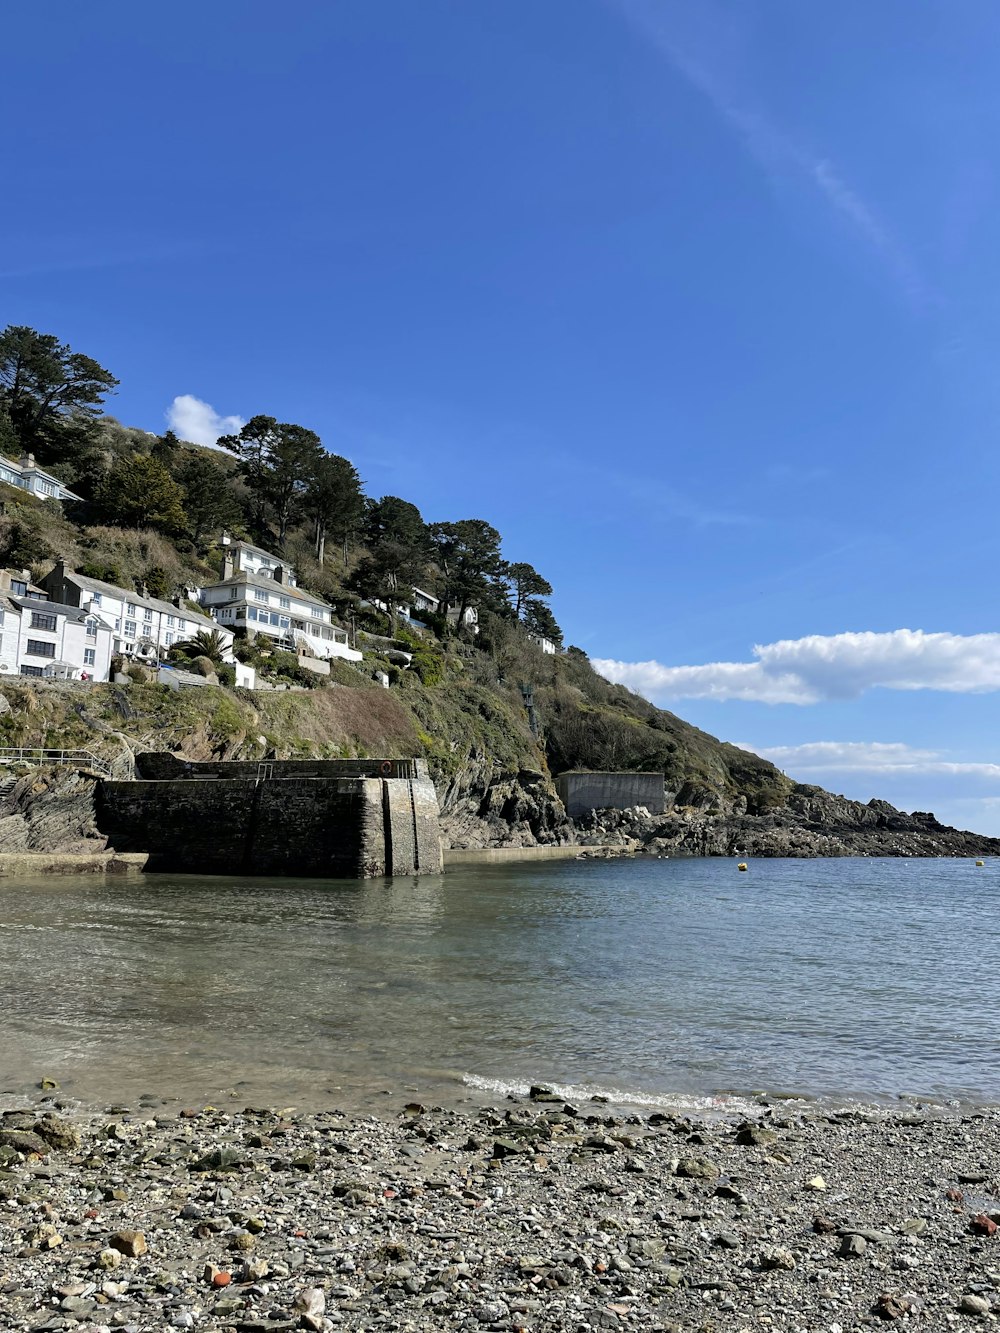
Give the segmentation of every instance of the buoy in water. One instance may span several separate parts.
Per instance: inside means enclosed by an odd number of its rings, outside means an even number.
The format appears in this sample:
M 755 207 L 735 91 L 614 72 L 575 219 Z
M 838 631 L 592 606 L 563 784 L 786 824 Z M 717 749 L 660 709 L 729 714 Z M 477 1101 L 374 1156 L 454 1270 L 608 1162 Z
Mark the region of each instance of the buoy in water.
M 983 867 L 986 863 L 982 860 L 977 860 L 976 862 L 976 866 L 979 867 Z
M 748 864 L 745 862 L 740 862 L 736 868 L 740 871 L 748 871 Z

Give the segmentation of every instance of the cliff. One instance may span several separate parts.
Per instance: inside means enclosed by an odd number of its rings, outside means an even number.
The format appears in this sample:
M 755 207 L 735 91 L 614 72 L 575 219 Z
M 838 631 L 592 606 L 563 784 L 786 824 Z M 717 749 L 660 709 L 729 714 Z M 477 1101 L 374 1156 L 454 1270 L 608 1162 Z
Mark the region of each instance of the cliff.
M 118 778 L 130 777 L 135 752 L 164 750 L 195 760 L 412 756 L 426 758 L 438 794 L 446 847 L 530 846 L 560 843 L 609 846 L 656 855 L 1000 855 L 1000 841 L 947 828 L 925 813 L 903 814 L 878 799 L 865 804 L 793 782 L 765 760 L 726 744 L 596 675 L 583 655 L 573 651 L 555 659 L 528 648 L 501 673 L 489 653 L 462 643 L 443 654 L 440 678 L 427 685 L 413 672 L 401 672 L 389 691 L 350 669 L 334 687 L 300 692 L 232 691 L 213 686 L 175 691 L 155 684 L 104 685 L 9 680 L 0 687 L 0 745 L 87 749 L 106 763 Z M 94 819 L 94 779 L 80 772 L 35 772 L 0 786 L 0 851 L 77 851 L 106 845 Z M 664 816 L 612 812 L 570 823 L 555 792 L 551 775 L 572 768 L 663 771 L 669 806 Z M 536 740 L 516 681 L 531 681 L 542 731 Z

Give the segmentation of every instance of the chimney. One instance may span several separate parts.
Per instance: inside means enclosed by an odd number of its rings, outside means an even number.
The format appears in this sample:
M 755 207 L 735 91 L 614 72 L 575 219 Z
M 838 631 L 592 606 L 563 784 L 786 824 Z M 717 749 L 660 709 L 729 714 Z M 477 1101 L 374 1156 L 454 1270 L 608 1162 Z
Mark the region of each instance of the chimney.
M 221 577 L 223 581 L 227 580 L 233 577 L 235 572 L 235 562 L 233 554 L 230 548 L 226 548 L 223 554 L 221 573 Z
M 273 570 L 273 581 L 283 585 L 287 583 L 287 572 L 284 566 L 280 564 L 276 564 Z
M 21 455 L 19 462 L 20 466 L 27 468 L 34 468 L 35 464 L 35 459 L 33 453 L 28 452 Z

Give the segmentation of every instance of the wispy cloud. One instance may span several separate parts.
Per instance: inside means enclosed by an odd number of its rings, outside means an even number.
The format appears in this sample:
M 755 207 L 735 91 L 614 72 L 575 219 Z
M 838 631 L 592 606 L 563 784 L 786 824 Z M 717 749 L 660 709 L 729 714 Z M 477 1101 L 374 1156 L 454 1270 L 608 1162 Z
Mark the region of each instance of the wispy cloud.
M 820 196 L 881 259 L 892 276 L 909 298 L 917 302 L 925 297 L 925 285 L 901 242 L 870 204 L 825 153 L 819 152 L 768 114 L 746 79 L 736 79 L 718 58 L 721 34 L 731 38 L 731 25 L 725 22 L 726 13 L 708 0 L 695 0 L 695 8 L 664 4 L 656 0 L 610 0 L 638 32 L 661 53 L 673 69 L 706 97 L 719 117 L 735 132 L 747 152 L 771 178 L 797 178 Z M 679 29 L 678 14 L 697 15 L 696 31 Z
M 806 705 L 827 701 L 853 699 L 874 688 L 908 691 L 931 690 L 953 693 L 986 693 L 1000 691 L 1000 634 L 961 635 L 904 629 L 887 632 L 849 632 L 831 636 L 815 635 L 753 647 L 754 661 L 671 666 L 654 661 L 633 663 L 597 658 L 592 664 L 605 677 L 656 699 L 692 698 Z
M 204 446 L 214 446 L 221 435 L 238 432 L 245 423 L 241 417 L 234 415 L 222 416 L 209 404 L 190 394 L 184 394 L 174 398 L 165 415 L 169 426 L 181 439 Z
M 793 746 L 757 747 L 740 743 L 740 747 L 758 754 L 797 776 L 814 776 L 833 773 L 871 774 L 888 777 L 913 776 L 966 777 L 983 780 L 992 785 L 1000 785 L 1000 763 L 952 761 L 939 751 L 916 748 L 900 742 L 840 741 L 816 741 Z

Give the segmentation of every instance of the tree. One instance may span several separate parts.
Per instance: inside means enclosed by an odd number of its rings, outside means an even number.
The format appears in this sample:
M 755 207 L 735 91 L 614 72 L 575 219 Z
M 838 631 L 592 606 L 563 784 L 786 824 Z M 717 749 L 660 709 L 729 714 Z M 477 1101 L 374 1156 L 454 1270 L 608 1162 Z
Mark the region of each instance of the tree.
M 230 528 L 240 520 L 241 510 L 228 476 L 220 465 L 204 453 L 191 454 L 177 467 L 175 476 L 184 493 L 184 504 L 192 537 L 196 543 L 201 541 L 206 531 Z
M 313 521 L 316 558 L 322 568 L 324 564 L 326 539 L 329 535 L 342 544 L 345 567 L 347 562 L 347 544 L 350 537 L 357 529 L 365 512 L 365 499 L 360 478 L 354 466 L 345 458 L 325 452 L 317 460 L 305 494 L 304 505 L 306 512 Z
M 102 407 L 103 399 L 117 387 L 119 381 L 95 360 L 83 354 L 74 352 L 53 335 L 39 333 L 30 327 L 9 325 L 0 335 L 0 400 L 5 408 L 19 449 L 45 457 L 62 455 L 58 439 L 60 432 L 72 420 L 79 426 L 90 426 Z
M 151 456 L 163 464 L 172 472 L 177 461 L 180 445 L 179 439 L 172 430 L 167 430 L 164 434 L 156 439 L 150 449 Z
M 189 658 L 201 656 L 207 658 L 214 663 L 222 663 L 225 650 L 225 640 L 219 629 L 203 630 L 196 632 L 190 639 L 177 642 L 173 646 L 172 652 L 182 657 Z
M 500 550 L 501 537 L 498 531 L 483 520 L 472 519 L 432 524 L 430 530 L 436 555 L 444 580 L 444 605 L 447 612 L 458 607 L 458 624 L 462 625 L 467 609 L 474 605 L 494 605 L 497 601 L 497 582 L 504 568 Z
M 508 584 L 513 600 L 515 618 L 520 619 L 528 598 L 546 598 L 552 595 L 552 586 L 530 564 L 519 562 L 506 565 L 503 575 L 504 582 Z
M 266 534 L 268 518 L 272 513 L 278 527 L 278 546 L 283 549 L 288 527 L 298 503 L 304 495 L 322 452 L 321 440 L 312 430 L 290 423 L 279 423 L 272 417 L 257 415 L 244 425 L 238 434 L 221 437 L 217 442 L 219 446 L 230 450 L 240 458 L 240 470 L 253 497 L 253 515 L 258 534 L 262 537 Z
M 523 622 L 527 631 L 549 640 L 557 646 L 561 646 L 562 640 L 562 632 L 550 608 L 542 601 L 535 599 L 528 599 L 525 605 L 525 612 Z
M 414 582 L 422 576 L 429 554 L 428 531 L 416 506 L 397 497 L 387 496 L 376 502 L 369 502 L 362 533 L 370 552 L 352 576 L 351 586 L 363 595 L 383 601 L 387 607 L 393 634 L 395 634 L 398 603 L 411 600 Z
M 188 523 L 183 507 L 183 490 L 172 478 L 164 465 L 148 455 L 134 453 L 116 460 L 98 486 L 97 501 L 111 522 L 119 526 L 152 527 L 168 532 L 183 531 Z

